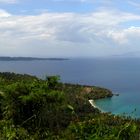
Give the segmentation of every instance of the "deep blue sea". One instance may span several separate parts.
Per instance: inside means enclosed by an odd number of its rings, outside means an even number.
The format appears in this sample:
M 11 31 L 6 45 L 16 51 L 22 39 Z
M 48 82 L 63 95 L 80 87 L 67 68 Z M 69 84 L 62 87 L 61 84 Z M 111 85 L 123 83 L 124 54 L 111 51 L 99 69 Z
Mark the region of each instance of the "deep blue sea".
M 0 71 L 3 72 L 7 72 L 24 73 L 28 74 L 35 75 L 41 78 L 45 78 L 46 75 L 60 75 L 61 77 L 61 81 L 69 83 L 75 83 L 89 85 L 94 85 L 102 87 L 108 88 L 114 92 L 120 94 L 119 96 L 115 96 L 111 98 L 103 99 L 96 101 L 96 105 L 100 107 L 103 111 L 115 113 L 113 114 L 124 114 L 140 118 L 140 58 L 94 58 L 92 59 L 73 59 L 62 61 L 48 61 L 50 60 L 40 61 L 0 61 Z

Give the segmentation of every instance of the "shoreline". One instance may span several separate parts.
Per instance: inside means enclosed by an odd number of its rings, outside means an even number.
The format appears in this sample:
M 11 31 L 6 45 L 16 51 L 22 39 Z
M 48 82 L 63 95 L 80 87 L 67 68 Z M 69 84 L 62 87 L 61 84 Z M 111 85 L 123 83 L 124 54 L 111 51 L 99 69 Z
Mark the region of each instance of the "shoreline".
M 89 99 L 91 100 L 88 100 L 92 107 L 94 107 L 96 109 L 100 110 L 101 112 L 105 112 L 100 108 L 98 107 L 93 99 Z
M 90 99 L 88 100 L 90 104 L 93 108 L 97 109 L 102 113 L 111 113 L 113 115 L 122 115 L 120 114 L 114 114 L 114 113 L 109 111 L 105 111 L 105 110 L 96 105 L 96 101 L 95 100 L 97 99 L 93 100 L 95 99 Z M 117 95 L 112 94 L 115 96 Z

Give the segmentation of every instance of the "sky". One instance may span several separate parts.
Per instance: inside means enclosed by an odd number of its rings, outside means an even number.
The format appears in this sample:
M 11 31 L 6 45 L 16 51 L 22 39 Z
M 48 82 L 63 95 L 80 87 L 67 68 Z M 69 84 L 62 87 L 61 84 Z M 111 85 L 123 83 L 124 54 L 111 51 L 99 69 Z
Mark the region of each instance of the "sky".
M 140 57 L 140 0 L 0 0 L 0 56 L 20 56 L 43 57 L 100 57 L 120 56 L 127 57 Z

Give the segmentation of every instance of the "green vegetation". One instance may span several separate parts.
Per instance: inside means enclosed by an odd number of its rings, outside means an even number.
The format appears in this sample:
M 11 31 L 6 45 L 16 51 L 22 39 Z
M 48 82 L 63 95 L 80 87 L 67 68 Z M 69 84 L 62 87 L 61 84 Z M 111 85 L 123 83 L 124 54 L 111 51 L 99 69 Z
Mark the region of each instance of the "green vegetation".
M 111 114 L 107 113 L 102 113 L 97 109 L 92 107 L 88 101 L 90 99 L 97 99 L 107 97 L 111 97 L 112 95 L 111 91 L 104 88 L 78 85 L 68 84 L 61 83 L 58 76 L 49 76 L 44 80 L 39 79 L 33 76 L 16 74 L 12 73 L 0 73 L 0 139 L 3 140 L 103 140 L 139 140 L 139 120 L 134 120 L 130 118 L 115 116 Z

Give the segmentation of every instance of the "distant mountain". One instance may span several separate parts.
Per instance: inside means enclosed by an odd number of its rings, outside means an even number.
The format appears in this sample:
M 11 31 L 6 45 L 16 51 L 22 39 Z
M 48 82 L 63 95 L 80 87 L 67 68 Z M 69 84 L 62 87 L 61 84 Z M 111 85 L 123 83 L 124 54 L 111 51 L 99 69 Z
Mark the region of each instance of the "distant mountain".
M 128 58 L 139 58 L 140 56 L 140 51 L 131 51 L 133 52 L 129 52 L 116 55 L 113 55 L 113 57 L 116 57 L 125 58 L 123 57 Z
M 6 57 L 0 56 L 0 61 L 27 61 L 40 60 L 52 60 L 59 61 L 66 60 L 70 60 L 67 58 L 44 58 L 30 57 Z

